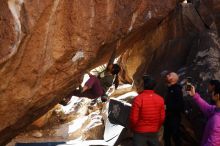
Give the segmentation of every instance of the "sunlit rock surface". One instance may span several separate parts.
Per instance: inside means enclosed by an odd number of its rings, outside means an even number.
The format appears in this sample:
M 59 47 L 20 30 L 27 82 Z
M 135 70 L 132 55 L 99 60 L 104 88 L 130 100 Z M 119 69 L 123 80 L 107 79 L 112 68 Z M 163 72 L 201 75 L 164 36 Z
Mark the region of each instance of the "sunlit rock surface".
M 17 0 L 1 0 L 0 10 L 0 79 L 1 83 L 0 88 L 0 118 L 5 120 L 0 121 L 0 145 L 4 145 L 7 142 L 26 126 L 31 123 L 50 109 L 62 98 L 70 93 L 81 81 L 81 77 L 84 71 L 91 68 L 108 61 L 113 48 L 115 48 L 116 44 L 119 40 L 127 37 L 145 25 L 155 25 L 167 16 L 176 7 L 176 0 L 170 0 L 165 3 L 161 0 L 152 1 L 114 0 L 97 0 L 83 0 L 79 1 L 75 0 L 48 0 L 43 2 L 39 1 Z M 127 44 L 122 43 L 123 47 L 119 45 L 118 54 L 123 52 L 126 48 Z
M 62 98 L 66 96 L 81 83 L 84 72 L 104 63 L 108 61 L 113 49 L 117 46 L 117 54 L 122 55 L 120 61 L 123 70 L 120 76 L 121 81 L 128 83 L 133 83 L 134 87 L 132 90 L 141 88 L 140 84 L 140 80 L 143 73 L 149 73 L 156 77 L 160 83 L 160 73 L 165 69 L 177 71 L 181 73 L 183 78 L 188 75 L 195 76 L 197 81 L 206 81 L 201 85 L 204 90 L 205 84 L 209 78 L 213 78 L 220 79 L 219 70 L 219 36 L 220 24 L 219 22 L 220 2 L 216 0 L 191 0 L 192 3 L 177 4 L 180 1 L 172 0 L 165 1 L 161 0 L 91 0 L 47 0 L 43 2 L 35 0 L 31 1 L 25 0 L 1 0 L 0 10 L 0 112 L 0 145 L 4 145 L 20 132 L 27 126 L 42 116 L 56 105 Z M 82 111 L 79 111 L 79 115 L 91 113 L 97 109 L 90 109 L 86 105 Z M 42 119 L 36 126 L 41 127 L 47 122 Z
M 22 133 L 12 140 L 7 146 L 13 146 L 17 143 L 23 143 L 46 142 L 52 142 L 50 141 L 65 142 L 66 144 L 77 145 L 83 145 L 81 144 L 90 145 L 90 144 L 97 145 L 106 145 L 113 146 L 117 142 L 119 137 L 121 133 L 124 128 L 119 125 L 111 124 L 108 119 L 108 106 L 109 102 L 103 103 L 98 99 L 97 103 L 92 102 L 92 100 L 85 98 L 79 98 L 73 96 L 68 106 L 64 106 L 58 105 L 52 110 L 52 115 L 49 117 L 44 117 L 44 122 L 48 121 L 41 127 L 35 123 L 40 120 L 42 124 L 42 117 L 36 121 L 31 125 Z M 119 97 L 124 100 L 130 99 L 137 95 L 137 93 L 129 92 L 131 93 L 122 94 Z M 111 96 L 111 98 L 118 98 L 115 96 Z

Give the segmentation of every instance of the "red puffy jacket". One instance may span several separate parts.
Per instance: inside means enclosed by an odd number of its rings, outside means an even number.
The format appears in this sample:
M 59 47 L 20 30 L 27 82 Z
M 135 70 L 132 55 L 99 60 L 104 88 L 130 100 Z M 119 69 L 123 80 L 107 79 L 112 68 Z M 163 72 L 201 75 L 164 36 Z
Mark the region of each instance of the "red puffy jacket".
M 162 97 L 157 94 L 152 90 L 144 90 L 143 92 L 134 98 L 132 105 L 130 116 L 130 121 L 131 127 L 134 132 L 142 133 L 151 132 L 158 132 L 160 129 L 162 124 L 163 124 L 165 116 L 165 112 L 164 101 Z

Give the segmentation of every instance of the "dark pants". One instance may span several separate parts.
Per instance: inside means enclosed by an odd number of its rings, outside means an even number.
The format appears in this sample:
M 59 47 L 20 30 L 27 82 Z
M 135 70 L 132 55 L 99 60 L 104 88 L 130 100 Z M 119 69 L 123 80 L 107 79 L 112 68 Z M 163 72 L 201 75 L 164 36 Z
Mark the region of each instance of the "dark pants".
M 100 97 L 100 95 L 97 95 L 90 89 L 89 89 L 84 92 L 79 91 L 81 90 L 75 90 L 73 91 L 67 96 L 59 102 L 60 104 L 64 105 L 64 106 L 68 104 L 71 99 L 72 96 L 82 97 L 86 97 L 92 99 L 94 99 L 94 102 L 96 102 L 97 98 Z M 102 103 L 103 102 L 106 102 L 108 98 L 109 97 L 105 94 L 101 96 Z
M 133 146 L 160 146 L 158 138 L 158 133 L 134 133 L 133 140 Z
M 89 89 L 83 92 L 79 91 L 80 90 L 75 90 L 72 92 L 72 96 L 82 97 L 86 97 L 92 99 L 98 98 L 100 95 L 96 95 L 91 89 Z
M 181 134 L 180 130 L 181 116 L 166 116 L 164 124 L 164 146 L 171 146 L 171 138 L 173 139 L 175 146 L 181 146 Z
M 98 99 L 96 98 L 101 97 L 102 102 L 106 102 L 108 98 L 109 97 L 105 94 L 101 95 L 97 95 L 93 92 L 95 91 L 93 91 L 89 89 L 90 90 L 86 90 L 86 91 L 82 93 L 78 90 L 75 90 L 72 95 L 79 97 L 86 97 L 92 99 Z
M 66 106 L 69 102 L 70 101 L 72 96 L 82 97 L 86 97 L 91 99 L 95 99 L 99 97 L 99 96 L 94 94 L 93 91 L 89 90 L 87 90 L 84 92 L 83 93 L 79 90 L 75 90 L 73 91 L 68 95 L 62 99 L 59 103 L 62 105 Z

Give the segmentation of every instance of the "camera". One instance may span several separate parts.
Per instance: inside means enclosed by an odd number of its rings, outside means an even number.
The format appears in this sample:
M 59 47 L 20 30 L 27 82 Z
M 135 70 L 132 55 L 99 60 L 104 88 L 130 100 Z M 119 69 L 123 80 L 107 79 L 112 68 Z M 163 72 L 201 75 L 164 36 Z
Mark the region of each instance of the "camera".
M 192 87 L 192 84 L 190 83 L 186 83 L 185 88 L 186 91 L 191 91 Z
M 186 91 L 191 91 L 192 87 L 192 77 L 187 77 L 185 80 L 185 88 L 184 86 L 185 90 Z

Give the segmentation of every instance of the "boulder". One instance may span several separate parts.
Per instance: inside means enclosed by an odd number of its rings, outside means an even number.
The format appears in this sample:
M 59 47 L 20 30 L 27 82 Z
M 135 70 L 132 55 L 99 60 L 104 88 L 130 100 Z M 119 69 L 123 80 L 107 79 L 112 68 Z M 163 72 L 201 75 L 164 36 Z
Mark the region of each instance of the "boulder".
M 42 116 L 51 109 L 63 98 L 71 95 L 71 92 L 81 83 L 83 75 L 86 71 L 108 62 L 112 51 L 116 48 L 117 56 L 121 55 L 120 63 L 122 68 L 120 78 L 123 83 L 132 83 L 138 91 L 141 87 L 141 78 L 144 72 L 151 74 L 161 82 L 160 73 L 165 69 L 177 71 L 183 75 L 193 75 L 203 91 L 208 79 L 213 78 L 219 79 L 219 36 L 220 25 L 219 20 L 220 3 L 215 0 L 192 0 L 187 3 L 177 4 L 183 1 L 170 0 L 165 3 L 161 0 L 136 1 L 132 0 L 82 0 L 78 1 L 74 0 L 48 0 L 44 2 L 39 1 L 17 0 L 2 0 L 0 7 L 0 83 L 0 145 L 4 145 L 20 132 L 27 126 Z M 163 87 L 159 85 L 158 92 L 163 94 Z M 85 106 L 83 115 L 90 111 Z
M 165 89 L 163 81 L 161 77 L 161 72 L 165 70 L 169 70 L 177 72 L 181 75 L 181 80 L 188 76 L 192 76 L 197 86 L 197 91 L 207 100 L 207 82 L 211 79 L 220 79 L 219 67 L 220 65 L 220 45 L 218 33 L 219 25 L 218 27 L 215 19 L 208 21 L 207 14 L 213 14 L 209 11 L 200 12 L 194 3 L 182 3 L 171 13 L 160 24 L 157 28 L 148 33 L 143 31 L 145 35 L 136 35 L 140 38 L 121 56 L 120 62 L 124 69 L 126 74 L 123 79 L 128 82 L 134 79 L 134 84 L 138 90 L 142 88 L 141 80 L 144 73 L 154 76 L 158 83 L 157 92 L 163 96 L 165 93 Z M 183 123 L 183 131 L 184 135 L 183 138 L 186 145 L 197 145 L 202 136 L 205 119 L 199 110 L 197 106 L 193 103 L 192 99 L 185 98 L 186 102 L 191 109 L 189 114 L 187 114 Z M 202 2 L 197 5 L 203 7 L 205 5 Z M 217 27 L 211 27 L 213 23 Z
M 153 26 L 169 14 L 176 7 L 176 0 L 170 0 L 164 4 L 162 0 L 139 1 L 127 0 L 116 1 L 90 0 L 75 1 L 71 0 L 48 0 L 44 2 L 39 1 L 17 0 L 2 0 L 0 8 L 1 9 L 0 16 L 0 79 L 1 83 L 0 88 L 0 119 L 5 119 L 0 121 L 0 145 L 4 145 L 17 134 L 26 126 L 43 115 L 80 84 L 84 72 L 108 61 L 110 55 L 118 40 L 128 37 L 139 29 L 146 25 Z M 122 42 L 118 47 L 117 54 L 122 53 L 128 44 Z

